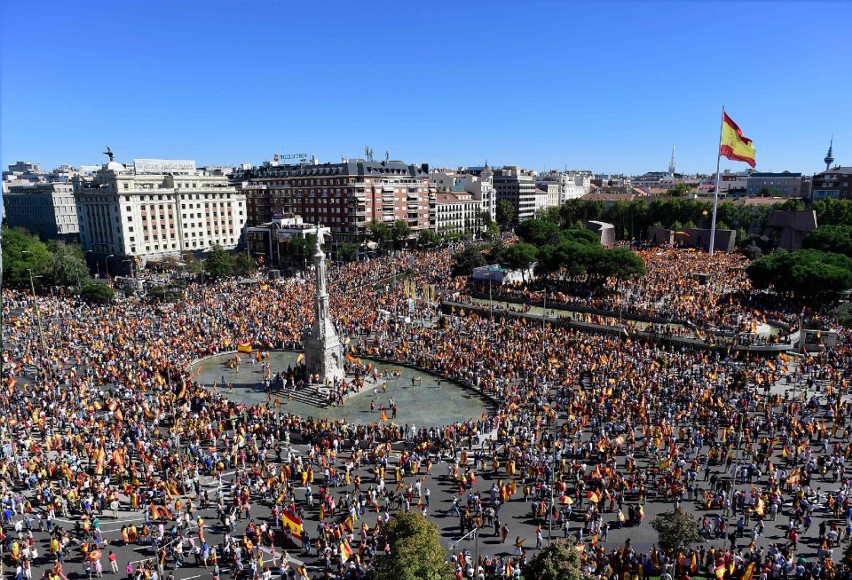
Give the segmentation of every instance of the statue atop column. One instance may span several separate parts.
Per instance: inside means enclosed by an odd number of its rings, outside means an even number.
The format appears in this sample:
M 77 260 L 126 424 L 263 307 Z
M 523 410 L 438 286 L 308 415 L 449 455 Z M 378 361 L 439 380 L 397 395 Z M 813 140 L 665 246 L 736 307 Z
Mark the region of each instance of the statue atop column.
M 334 325 L 329 317 L 329 296 L 327 291 L 326 280 L 325 255 L 322 250 L 324 239 L 322 225 L 317 225 L 317 247 L 314 255 L 316 292 L 315 293 L 315 320 L 309 331 L 307 331 L 303 340 L 305 348 L 305 362 L 309 375 L 315 378 L 318 374 L 320 384 L 344 377 L 341 343 Z

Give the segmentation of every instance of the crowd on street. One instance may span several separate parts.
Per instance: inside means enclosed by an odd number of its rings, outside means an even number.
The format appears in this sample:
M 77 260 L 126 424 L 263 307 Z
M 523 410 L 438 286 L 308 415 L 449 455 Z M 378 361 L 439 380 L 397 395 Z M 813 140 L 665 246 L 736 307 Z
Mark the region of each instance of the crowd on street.
M 495 411 L 442 427 L 399 425 L 387 414 L 369 425 L 296 415 L 279 406 L 242 404 L 221 386 L 199 384 L 193 362 L 250 343 L 256 351 L 300 350 L 303 332 L 313 319 L 313 281 L 291 279 L 263 285 L 226 281 L 190 285 L 183 299 L 170 303 L 131 297 L 101 307 L 59 292 L 34 298 L 23 290 L 3 289 L 4 339 L 0 433 L 0 493 L 2 504 L 1 552 L 6 576 L 30 580 L 34 574 L 52 580 L 126 573 L 128 580 L 166 580 L 187 566 L 213 578 L 363 578 L 389 549 L 381 529 L 396 511 L 418 511 L 459 537 L 473 528 L 499 539 L 498 550 L 447 552 L 460 577 L 516 577 L 551 535 L 574 539 L 587 573 L 598 578 L 688 577 L 700 572 L 719 578 L 833 578 L 852 533 L 852 492 L 846 464 L 852 456 L 852 403 L 848 398 L 852 358 L 848 333 L 842 332 L 838 346 L 812 354 L 757 356 L 643 340 L 631 334 L 592 333 L 550 321 L 537 323 L 518 316 L 489 316 L 487 310 L 442 315 L 436 305 L 420 300 L 409 322 L 393 313 L 410 311 L 406 296 L 432 286 L 466 292 L 467 280 L 450 278 L 451 256 L 447 250 L 402 253 L 344 265 L 330 271 L 331 315 L 346 345 L 349 374 L 365 375 L 370 357 L 398 361 L 470 387 L 496 403 Z M 748 330 L 770 318 L 795 325 L 800 313 L 750 289 L 739 255 L 718 253 L 711 258 L 690 250 L 640 250 L 649 274 L 599 294 L 574 297 L 568 284 L 546 300 L 690 321 L 703 329 L 725 325 Z M 654 537 L 649 515 L 676 507 L 692 512 L 705 542 L 681 553 L 667 553 L 639 537 Z M 541 287 L 525 284 L 499 289 L 499 295 L 537 301 Z M 135 562 L 117 557 L 117 546 L 145 546 L 147 556 Z M 104 522 L 132 513 L 120 530 L 103 531 Z M 692 275 L 708 273 L 706 285 Z

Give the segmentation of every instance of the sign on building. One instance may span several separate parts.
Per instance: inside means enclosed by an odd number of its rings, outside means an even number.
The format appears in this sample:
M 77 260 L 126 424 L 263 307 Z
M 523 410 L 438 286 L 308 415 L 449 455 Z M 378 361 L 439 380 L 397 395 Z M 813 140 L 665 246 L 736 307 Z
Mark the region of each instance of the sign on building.
M 134 169 L 137 174 L 154 174 L 177 173 L 191 173 L 196 171 L 196 164 L 194 160 L 176 160 L 154 159 L 134 159 Z

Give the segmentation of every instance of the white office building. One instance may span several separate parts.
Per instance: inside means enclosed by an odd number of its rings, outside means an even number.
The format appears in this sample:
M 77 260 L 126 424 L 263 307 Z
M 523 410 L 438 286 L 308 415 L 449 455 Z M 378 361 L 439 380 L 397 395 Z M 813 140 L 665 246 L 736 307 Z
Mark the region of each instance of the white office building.
M 73 181 L 80 227 L 81 247 L 103 256 L 137 256 L 152 260 L 205 250 L 217 244 L 227 250 L 238 246 L 246 220 L 246 195 L 237 192 L 224 176 L 211 175 L 195 169 L 195 161 L 141 159 L 128 166 L 112 161 L 106 164 L 90 178 L 78 175 Z
M 55 239 L 70 241 L 76 239 L 79 229 L 73 187 L 70 183 L 52 182 L 36 182 L 23 184 L 19 179 L 16 185 L 4 184 L 3 203 L 7 226 L 12 227 L 22 227 L 31 233 L 46 239 Z

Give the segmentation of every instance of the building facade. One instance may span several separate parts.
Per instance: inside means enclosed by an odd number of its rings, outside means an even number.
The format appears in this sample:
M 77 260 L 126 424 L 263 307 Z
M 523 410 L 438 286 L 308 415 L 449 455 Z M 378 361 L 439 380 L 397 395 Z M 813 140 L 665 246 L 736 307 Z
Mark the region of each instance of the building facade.
M 493 181 L 497 201 L 509 201 L 515 209 L 515 222 L 518 223 L 535 217 L 537 205 L 541 198 L 535 185 L 533 176 L 530 172 L 520 169 L 516 166 L 505 166 L 500 169 L 495 170 Z M 546 193 L 544 196 L 546 201 Z
M 3 203 L 6 222 L 9 227 L 21 227 L 45 239 L 54 239 L 66 241 L 75 241 L 80 233 L 73 189 L 70 183 L 37 182 L 30 185 L 4 185 Z
M 484 226 L 480 213 L 480 202 L 473 198 L 472 194 L 464 192 L 436 192 L 433 197 L 433 201 L 430 211 L 430 227 L 439 234 L 450 233 L 477 232 L 482 230 Z
M 91 178 L 77 176 L 73 181 L 79 221 L 82 248 L 103 256 L 136 256 L 152 260 L 205 250 L 217 244 L 226 249 L 233 249 L 239 244 L 246 221 L 245 194 L 237 192 L 223 176 L 212 176 L 196 170 L 192 161 L 156 160 L 137 160 L 132 167 L 112 161 L 105 165 Z
M 275 213 L 300 215 L 305 221 L 329 226 L 336 241 L 362 242 L 366 237 L 368 224 L 372 221 L 391 223 L 401 219 L 414 231 L 429 228 L 429 168 L 389 160 L 382 162 L 358 159 L 334 163 L 302 163 L 298 165 L 265 165 L 235 172 L 231 179 L 246 196 L 252 225 L 270 221 Z
M 812 200 L 825 199 L 852 199 L 852 166 L 836 167 L 830 170 L 814 175 L 811 182 L 811 193 L 810 197 Z
M 332 234 L 328 227 L 305 223 L 300 216 L 275 216 L 270 222 L 254 226 L 246 227 L 246 241 L 248 250 L 252 256 L 264 256 L 268 264 L 274 267 L 280 267 L 289 253 L 287 246 L 292 239 L 298 237 L 304 238 L 310 235 L 318 236 L 321 230 L 325 240 Z
M 481 167 L 462 167 L 457 170 L 434 170 L 429 174 L 431 198 L 430 209 L 430 228 L 435 229 L 436 218 L 431 213 L 437 200 L 434 194 L 439 193 L 453 193 L 462 195 L 469 194 L 472 200 L 477 202 L 479 212 L 484 212 L 490 216 L 491 221 L 496 221 L 496 194 L 493 184 L 493 172 L 488 165 Z M 480 219 L 477 223 L 481 227 L 485 226 Z
M 757 172 L 751 173 L 748 177 L 746 191 L 748 196 L 752 197 L 760 195 L 766 191 L 777 191 L 777 196 L 784 197 L 800 197 L 802 194 L 802 173 L 780 172 L 781 173 Z
M 590 192 L 591 188 L 592 171 L 559 171 L 555 170 L 543 173 L 535 177 L 535 182 L 537 187 L 544 190 L 544 186 L 549 187 L 554 184 L 558 186 L 558 199 L 555 205 L 560 205 L 570 199 L 577 199 Z

